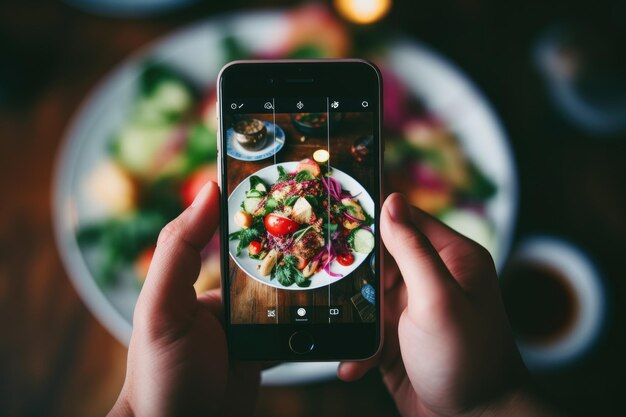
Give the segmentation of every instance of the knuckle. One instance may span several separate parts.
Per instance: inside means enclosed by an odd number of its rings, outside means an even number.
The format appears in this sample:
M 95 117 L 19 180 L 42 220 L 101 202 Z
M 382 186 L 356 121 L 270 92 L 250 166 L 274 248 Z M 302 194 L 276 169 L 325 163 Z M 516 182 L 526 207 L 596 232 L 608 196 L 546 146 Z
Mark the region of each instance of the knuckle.
M 169 244 L 176 240 L 180 238 L 182 231 L 182 225 L 179 219 L 174 219 L 164 226 L 160 232 L 157 241 L 157 245 L 162 246 Z
M 474 256 L 482 265 L 486 265 L 493 264 L 493 260 L 490 252 L 483 246 L 475 241 L 470 241 L 470 249 Z
M 410 230 L 406 229 L 399 233 L 394 236 L 394 240 L 396 240 L 403 245 L 420 251 L 426 249 L 431 248 L 432 244 L 424 234 L 416 230 Z

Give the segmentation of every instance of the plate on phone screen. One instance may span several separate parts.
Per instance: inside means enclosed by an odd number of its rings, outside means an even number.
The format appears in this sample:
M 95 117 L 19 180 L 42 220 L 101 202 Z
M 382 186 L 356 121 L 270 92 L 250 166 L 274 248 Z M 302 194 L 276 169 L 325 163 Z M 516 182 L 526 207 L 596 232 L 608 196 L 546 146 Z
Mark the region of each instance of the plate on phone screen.
M 323 269 L 309 277 L 310 285 L 306 287 L 299 287 L 295 283 L 289 286 L 282 285 L 275 279 L 260 274 L 258 267 L 261 262 L 248 256 L 247 249 L 243 249 L 239 256 L 236 255 L 237 240 L 230 240 L 229 245 L 229 254 L 240 269 L 253 279 L 269 286 L 285 290 L 311 290 L 335 283 L 347 276 L 359 266 L 370 255 L 352 251 L 354 262 L 348 266 L 340 265 L 336 260 L 330 263 L 330 271 L 341 276 L 337 277 L 331 276 Z M 229 233 L 235 232 L 241 228 L 234 223 L 234 214 L 241 209 L 241 205 L 246 197 L 246 193 L 250 188 L 249 178 L 255 174 L 271 187 L 278 179 L 278 165 L 288 172 L 294 172 L 299 162 L 288 162 L 269 166 L 258 171 L 244 179 L 233 191 L 228 199 L 229 225 Z M 332 168 L 332 177 L 337 180 L 342 187 L 356 197 L 363 210 L 370 215 L 374 215 L 374 202 L 362 185 L 350 176 L 336 168 Z
M 236 159 L 246 161 L 256 161 L 268 158 L 280 151 L 284 145 L 285 141 L 285 133 L 278 125 L 268 122 L 264 122 L 267 129 L 267 137 L 273 140 L 268 140 L 266 146 L 259 150 L 253 151 L 246 149 L 237 142 L 234 138 L 234 129 L 232 128 L 228 129 L 226 133 L 227 139 L 227 154 Z
M 80 226 L 91 220 L 101 218 L 102 214 L 85 193 L 84 181 L 101 162 L 111 158 L 111 140 L 124 124 L 136 99 L 144 64 L 148 60 L 169 66 L 196 84 L 202 90 L 197 106 L 215 109 L 215 81 L 220 68 L 230 59 L 252 57 L 291 57 L 305 51 L 319 57 L 367 56 L 367 52 L 353 50 L 349 30 L 327 9 L 319 5 L 310 5 L 286 11 L 245 13 L 223 16 L 200 22 L 170 35 L 142 49 L 110 73 L 89 96 L 75 115 L 59 152 L 55 170 L 53 195 L 54 225 L 58 247 L 70 279 L 84 302 L 101 323 L 122 343 L 127 345 L 131 337 L 133 312 L 140 287 L 132 275 L 134 259 L 113 284 L 104 285 L 96 281 L 98 261 L 108 255 L 99 248 L 86 248 L 78 244 L 76 235 Z M 487 200 L 478 215 L 492 226 L 491 249 L 497 267 L 504 263 L 511 241 L 517 202 L 517 178 L 507 139 L 496 114 L 482 94 L 464 74 L 448 61 L 424 45 L 412 40 L 396 40 L 385 43 L 381 39 L 380 48 L 375 51 L 376 62 L 386 75 L 393 74 L 401 84 L 401 92 L 419 99 L 423 106 L 419 111 L 435 115 L 457 136 L 460 150 L 495 184 L 496 193 Z M 306 382 L 333 377 L 337 364 L 296 364 L 280 365 L 263 373 L 264 384 L 280 384 Z M 219 249 L 215 246 L 208 251 L 214 259 L 219 259 Z M 215 123 L 213 113 L 206 123 Z M 232 48 L 233 39 L 238 43 L 238 48 Z

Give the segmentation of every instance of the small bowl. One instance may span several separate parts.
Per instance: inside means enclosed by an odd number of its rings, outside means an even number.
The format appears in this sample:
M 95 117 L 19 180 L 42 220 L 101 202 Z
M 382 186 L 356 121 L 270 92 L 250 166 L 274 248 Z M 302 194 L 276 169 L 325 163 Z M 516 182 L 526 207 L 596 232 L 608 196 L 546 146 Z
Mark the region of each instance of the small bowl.
M 319 135 L 326 133 L 328 121 L 326 113 L 296 113 L 291 115 L 291 119 L 294 126 L 300 133 L 307 135 Z
M 267 141 L 267 129 L 264 122 L 258 119 L 243 119 L 234 123 L 233 128 L 234 132 L 233 133 L 235 140 L 243 147 L 248 150 L 253 151 L 259 150 L 265 146 Z
M 525 265 L 549 271 L 554 277 L 558 277 L 559 283 L 573 303 L 573 307 L 569 323 L 550 338 L 542 341 L 531 341 L 518 335 L 517 340 L 518 347 L 526 365 L 531 371 L 559 367 L 580 359 L 589 352 L 599 338 L 604 328 L 607 312 L 605 288 L 599 272 L 587 254 L 569 242 L 550 236 L 532 236 L 524 240 L 516 249 L 511 258 L 508 270 Z M 537 295 L 527 301 L 530 309 L 538 309 L 537 303 L 544 303 Z M 514 279 L 505 269 L 502 279 L 505 287 L 508 280 Z M 557 303 L 558 299 L 553 297 L 550 302 Z

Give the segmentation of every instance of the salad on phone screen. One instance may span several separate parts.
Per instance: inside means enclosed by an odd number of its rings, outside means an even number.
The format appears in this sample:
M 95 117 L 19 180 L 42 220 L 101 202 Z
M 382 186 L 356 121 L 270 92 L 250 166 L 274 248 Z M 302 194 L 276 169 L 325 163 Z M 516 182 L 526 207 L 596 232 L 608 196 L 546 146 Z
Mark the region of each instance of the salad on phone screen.
M 275 165 L 278 176 L 275 182 L 270 183 L 255 174 L 248 178 L 249 188 L 240 204 L 240 209 L 234 215 L 234 222 L 240 229 L 229 234 L 229 239 L 238 241 L 234 257 L 246 256 L 259 262 L 256 267 L 260 275 L 276 281 L 285 287 L 297 286 L 304 288 L 309 287 L 315 274 L 324 273 L 333 278 L 340 278 L 344 276 L 330 270 L 334 262 L 346 267 L 355 263 L 355 253 L 367 255 L 374 249 L 375 242 L 372 230 L 373 218 L 363 207 L 359 201 L 359 195 L 353 195 L 334 178 L 332 169 L 323 171 L 317 162 L 307 158 L 298 162 L 294 171 L 289 173 L 283 164 Z

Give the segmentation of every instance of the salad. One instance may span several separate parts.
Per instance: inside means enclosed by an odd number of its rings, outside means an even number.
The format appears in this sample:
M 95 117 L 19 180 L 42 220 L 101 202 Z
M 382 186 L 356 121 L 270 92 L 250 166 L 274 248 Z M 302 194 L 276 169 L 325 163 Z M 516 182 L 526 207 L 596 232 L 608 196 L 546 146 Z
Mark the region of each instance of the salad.
M 249 188 L 233 220 L 240 229 L 229 234 L 229 239 L 238 241 L 234 256 L 245 256 L 258 261 L 257 268 L 261 276 L 276 280 L 285 287 L 296 285 L 303 288 L 310 286 L 312 276 L 322 271 L 332 277 L 339 278 L 343 276 L 330 270 L 334 261 L 344 266 L 351 266 L 355 261 L 354 253 L 369 254 L 374 248 L 374 237 L 371 227 L 374 219 L 364 210 L 357 197 L 344 189 L 331 172 L 323 172 L 318 163 L 309 158 L 298 161 L 295 171 L 289 172 L 281 165 L 276 166 L 278 179 L 271 185 L 255 174 L 249 178 Z
M 190 204 L 199 190 L 207 181 L 216 179 L 215 157 L 217 153 L 215 116 L 207 112 L 215 107 L 201 102 L 201 90 L 172 68 L 147 61 L 143 65 L 134 99 L 122 126 L 112 131 L 107 151 L 82 182 L 81 190 L 88 202 L 97 209 L 99 216 L 82 221 L 77 232 L 77 241 L 85 252 L 96 252 L 102 256 L 94 257 L 92 271 L 99 285 L 106 287 L 116 285 L 123 276 L 131 276 L 133 282 L 140 287 L 147 274 L 160 230 Z M 199 292 L 219 285 L 219 243 L 215 240 L 203 253 L 202 271 L 196 288 Z M 206 98 L 212 103 L 214 96 Z

